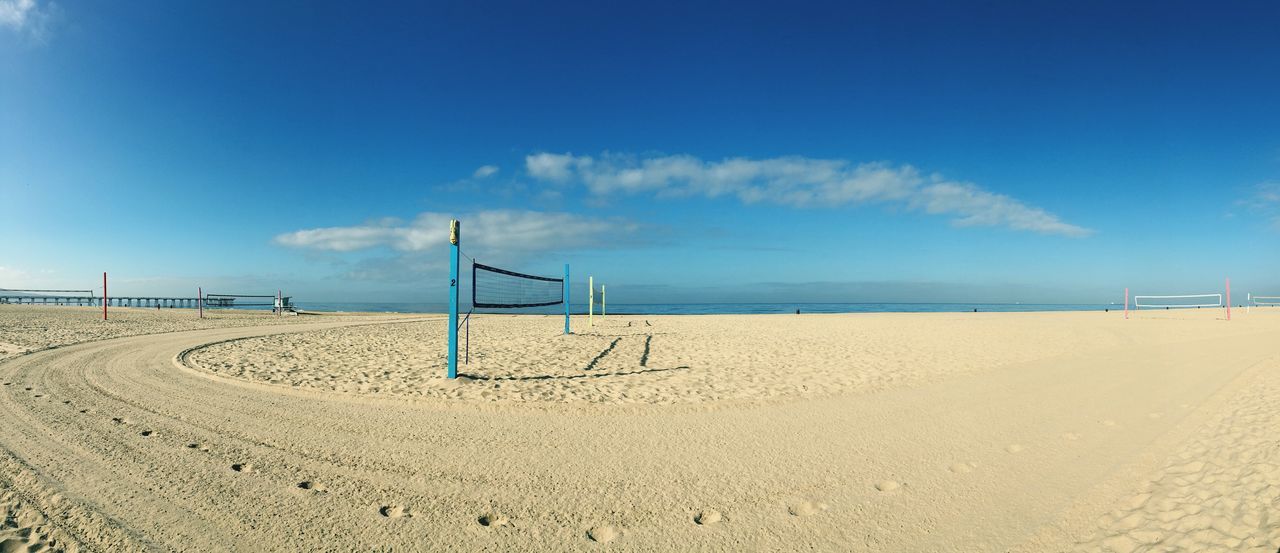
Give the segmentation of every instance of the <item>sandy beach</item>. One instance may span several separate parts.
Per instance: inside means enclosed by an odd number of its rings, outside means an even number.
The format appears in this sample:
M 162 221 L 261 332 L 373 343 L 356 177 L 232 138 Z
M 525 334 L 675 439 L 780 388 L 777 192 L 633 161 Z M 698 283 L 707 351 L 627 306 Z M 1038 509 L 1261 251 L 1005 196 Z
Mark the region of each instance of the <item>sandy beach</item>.
M 337 315 L 288 317 L 225 312 L 201 321 L 189 310 L 119 309 L 106 324 L 91 309 L 0 306 L 0 502 L 7 514 L 0 536 L 1 551 L 522 551 L 1277 551 L 1280 540 L 1280 345 L 1280 309 L 1236 310 L 1227 322 L 1221 309 L 1140 312 L 1127 321 L 1120 312 L 656 316 L 574 318 L 575 335 L 564 336 L 557 317 L 481 315 L 470 320 L 468 358 L 457 380 L 444 379 L 446 321 L 439 315 Z

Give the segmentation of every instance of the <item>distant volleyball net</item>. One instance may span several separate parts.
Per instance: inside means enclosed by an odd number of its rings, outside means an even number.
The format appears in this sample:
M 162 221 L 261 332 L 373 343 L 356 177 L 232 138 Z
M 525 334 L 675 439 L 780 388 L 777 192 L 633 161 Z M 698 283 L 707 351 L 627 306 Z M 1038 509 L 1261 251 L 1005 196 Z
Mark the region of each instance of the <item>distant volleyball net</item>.
M 1213 308 L 1225 308 L 1225 314 L 1226 320 L 1231 320 L 1231 286 L 1230 279 L 1225 279 L 1225 293 L 1185 294 L 1163 295 L 1132 295 L 1132 306 L 1135 311 L 1158 309 L 1163 310 Z M 1128 318 L 1130 302 L 1129 289 L 1125 288 L 1125 317 Z
M 1251 294 L 1249 297 L 1249 306 L 1270 307 L 1280 306 L 1280 296 L 1260 296 Z
M 1223 294 L 1194 294 L 1190 295 L 1134 295 L 1134 309 L 1149 308 L 1177 309 L 1196 308 L 1212 308 L 1223 307 Z

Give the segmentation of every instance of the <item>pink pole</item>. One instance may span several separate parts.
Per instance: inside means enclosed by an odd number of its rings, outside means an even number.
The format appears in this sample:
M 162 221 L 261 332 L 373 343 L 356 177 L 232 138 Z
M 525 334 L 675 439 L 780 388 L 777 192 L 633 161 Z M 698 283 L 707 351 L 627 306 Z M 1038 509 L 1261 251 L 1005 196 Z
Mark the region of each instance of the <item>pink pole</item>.
M 1231 319 L 1231 302 L 1230 281 L 1228 277 L 1226 280 L 1226 312 L 1227 320 L 1230 321 Z
M 282 316 L 282 291 L 278 289 L 276 301 L 276 308 L 277 316 Z
M 107 304 L 108 300 L 107 287 L 107 274 L 105 271 L 103 274 L 103 321 L 107 320 Z
M 203 319 L 203 304 L 202 287 L 198 287 L 198 300 L 199 318 Z
M 1129 317 L 1129 289 L 1125 287 L 1125 308 L 1124 306 L 1125 314 L 1124 312 L 1126 321 Z

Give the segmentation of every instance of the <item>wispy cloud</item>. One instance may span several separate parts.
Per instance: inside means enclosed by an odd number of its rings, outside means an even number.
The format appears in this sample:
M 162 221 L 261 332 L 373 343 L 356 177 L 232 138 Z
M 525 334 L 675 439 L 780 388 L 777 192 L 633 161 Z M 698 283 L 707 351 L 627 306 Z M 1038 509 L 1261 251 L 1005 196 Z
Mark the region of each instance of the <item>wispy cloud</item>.
M 596 218 L 564 213 L 512 210 L 491 210 L 461 215 L 465 247 L 477 251 L 508 253 L 515 252 L 534 253 L 605 246 L 634 235 L 639 229 L 638 225 L 622 220 Z M 447 243 L 450 214 L 427 212 L 419 215 L 410 223 L 395 219 L 383 219 L 360 225 L 305 229 L 277 235 L 273 242 L 287 247 L 338 252 L 347 252 L 383 247 L 402 252 L 419 252 L 442 246 Z
M 1266 217 L 1273 229 L 1280 230 L 1280 181 L 1271 181 L 1258 184 L 1254 187 L 1252 196 L 1236 203 L 1244 206 L 1251 212 Z
M 957 226 L 993 226 L 1079 238 L 1095 231 L 1062 221 L 1058 216 L 1003 194 L 988 191 L 972 183 L 947 180 L 940 175 L 924 175 L 912 166 L 881 163 L 856 164 L 843 160 L 785 157 L 762 159 L 734 158 L 710 162 L 688 155 L 645 157 L 611 154 L 595 157 L 569 154 L 539 153 L 526 156 L 526 171 L 532 178 L 553 183 L 581 183 L 594 195 L 649 193 L 659 197 L 732 197 L 746 204 L 769 203 L 799 208 L 834 207 L 872 203 L 897 204 L 926 213 L 949 216 Z
M 0 28 L 7 28 L 29 37 L 38 42 L 43 42 L 48 38 L 49 25 L 53 16 L 57 11 L 57 5 L 51 2 L 42 4 L 36 0 L 0 0 Z
M 1267 182 L 1260 184 L 1256 187 L 1255 200 L 1266 205 L 1276 206 L 1280 206 L 1280 182 Z
M 487 178 L 499 172 L 499 167 L 492 165 L 485 165 L 476 169 L 473 174 L 473 178 Z
M 15 268 L 0 266 L 0 287 L 10 286 L 11 287 L 17 286 L 17 283 L 26 279 L 28 275 L 25 271 Z
M 512 210 L 491 210 L 460 215 L 465 253 L 490 262 L 519 262 L 551 252 L 613 247 L 634 243 L 640 239 L 640 226 L 625 220 L 588 217 L 567 213 Z M 444 247 L 448 241 L 450 214 L 426 211 L 410 222 L 394 219 L 382 219 L 359 225 L 304 229 L 278 235 L 272 240 L 278 245 L 312 251 L 344 253 L 366 250 L 391 250 L 392 254 L 359 260 L 343 277 L 357 280 L 401 281 L 440 268 L 440 259 L 427 256 L 423 253 Z

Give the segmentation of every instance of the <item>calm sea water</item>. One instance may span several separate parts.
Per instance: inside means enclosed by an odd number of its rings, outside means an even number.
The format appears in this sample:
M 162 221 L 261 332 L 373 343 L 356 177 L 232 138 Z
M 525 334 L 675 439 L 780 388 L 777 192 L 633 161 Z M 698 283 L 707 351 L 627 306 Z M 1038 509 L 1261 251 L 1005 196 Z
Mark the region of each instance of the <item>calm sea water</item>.
M 804 313 L 866 313 L 889 312 L 917 313 L 924 312 L 971 312 L 976 309 L 981 312 L 1084 311 L 1123 310 L 1123 306 L 1099 304 L 946 303 L 702 303 L 698 304 L 608 304 L 608 312 L 612 314 L 749 314 L 794 313 L 797 309 Z M 371 312 L 446 313 L 449 305 L 442 303 L 332 303 L 295 301 L 301 310 L 331 312 Z M 563 314 L 563 307 L 553 306 L 539 308 L 500 310 L 476 310 L 478 312 Z M 571 309 L 574 314 L 585 314 L 587 306 L 574 304 Z

